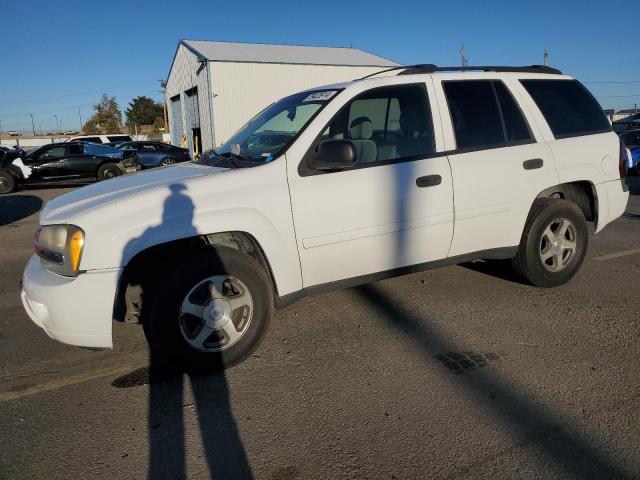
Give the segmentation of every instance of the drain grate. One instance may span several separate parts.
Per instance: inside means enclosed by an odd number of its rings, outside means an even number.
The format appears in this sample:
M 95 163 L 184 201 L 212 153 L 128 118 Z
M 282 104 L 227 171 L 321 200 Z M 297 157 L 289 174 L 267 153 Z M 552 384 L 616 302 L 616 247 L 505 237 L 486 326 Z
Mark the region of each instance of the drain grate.
M 434 357 L 441 362 L 451 371 L 456 374 L 461 374 L 468 371 L 476 370 L 485 366 L 490 363 L 500 360 L 502 358 L 499 354 L 491 352 L 483 353 L 478 353 L 471 351 L 465 352 L 447 352 L 449 353 L 435 355 Z

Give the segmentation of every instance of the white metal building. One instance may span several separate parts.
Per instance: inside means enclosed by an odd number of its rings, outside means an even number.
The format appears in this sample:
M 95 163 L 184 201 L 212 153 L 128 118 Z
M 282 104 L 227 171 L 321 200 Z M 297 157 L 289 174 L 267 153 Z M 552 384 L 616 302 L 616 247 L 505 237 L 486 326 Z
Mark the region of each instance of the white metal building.
M 223 143 L 251 118 L 268 105 L 287 95 L 316 86 L 352 80 L 377 71 L 398 65 L 393 61 L 353 48 L 260 44 L 183 40 L 178 45 L 167 80 L 166 93 L 171 140 L 175 146 L 185 142 L 191 151 L 207 149 Z

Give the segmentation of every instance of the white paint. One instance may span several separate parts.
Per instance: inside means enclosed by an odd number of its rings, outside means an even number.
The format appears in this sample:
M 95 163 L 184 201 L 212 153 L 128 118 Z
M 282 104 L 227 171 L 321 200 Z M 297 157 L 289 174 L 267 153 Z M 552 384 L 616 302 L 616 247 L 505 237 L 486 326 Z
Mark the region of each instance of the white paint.
M 14 160 L 11 163 L 20 169 L 22 173 L 24 179 L 28 179 L 32 172 L 32 168 L 24 164 L 22 160 L 18 158 Z

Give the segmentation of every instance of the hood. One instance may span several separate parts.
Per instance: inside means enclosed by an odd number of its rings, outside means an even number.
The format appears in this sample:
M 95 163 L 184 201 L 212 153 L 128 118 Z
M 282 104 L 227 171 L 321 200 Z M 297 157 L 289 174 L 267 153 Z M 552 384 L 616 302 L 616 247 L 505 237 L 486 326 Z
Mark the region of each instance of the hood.
M 166 187 L 175 183 L 188 181 L 192 179 L 224 172 L 226 168 L 204 166 L 191 163 L 184 163 L 178 165 L 136 173 L 98 182 L 78 189 L 50 200 L 41 212 L 40 218 L 41 224 L 62 223 L 71 223 L 72 218 L 96 208 L 136 194 Z

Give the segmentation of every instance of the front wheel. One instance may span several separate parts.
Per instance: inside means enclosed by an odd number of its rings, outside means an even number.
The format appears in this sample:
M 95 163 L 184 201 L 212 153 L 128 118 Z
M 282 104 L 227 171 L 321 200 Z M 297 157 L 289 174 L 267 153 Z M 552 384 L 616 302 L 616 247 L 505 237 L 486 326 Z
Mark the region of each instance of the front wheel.
M 111 163 L 107 163 L 100 166 L 97 172 L 97 180 L 104 180 L 116 177 L 122 174 L 120 170 L 115 164 Z
M 527 220 L 517 255 L 513 260 L 514 269 L 523 277 L 534 285 L 541 287 L 553 287 L 561 285 L 569 281 L 578 271 L 585 257 L 588 244 L 588 227 L 583 213 L 577 205 L 562 199 L 543 198 L 535 201 Z
M 5 194 L 11 193 L 15 190 L 16 186 L 16 182 L 14 178 L 8 173 L 4 171 L 0 171 L 0 195 Z
M 176 271 L 170 274 L 159 288 L 145 329 L 152 351 L 159 357 L 169 361 L 200 370 L 217 370 L 228 367 L 245 359 L 256 348 L 267 329 L 273 311 L 273 295 L 270 282 L 264 269 L 253 259 L 227 247 L 218 247 L 197 254 Z

